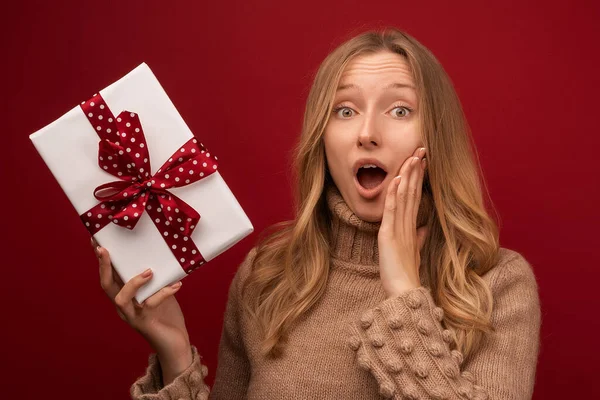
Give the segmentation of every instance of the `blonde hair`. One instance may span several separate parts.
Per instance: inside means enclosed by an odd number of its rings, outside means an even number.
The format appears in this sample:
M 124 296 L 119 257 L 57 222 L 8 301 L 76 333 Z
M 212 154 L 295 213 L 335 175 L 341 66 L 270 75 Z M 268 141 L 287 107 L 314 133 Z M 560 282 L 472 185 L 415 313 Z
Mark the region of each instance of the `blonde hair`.
M 456 347 L 467 357 L 478 347 L 484 334 L 493 331 L 490 323 L 492 297 L 490 289 L 481 276 L 496 264 L 499 250 L 498 227 L 486 211 L 481 189 L 485 187 L 471 134 L 458 97 L 450 79 L 441 65 L 428 49 L 408 34 L 395 28 L 386 28 L 379 31 L 364 32 L 348 40 L 332 51 L 320 65 L 308 96 L 300 139 L 294 150 L 295 196 L 294 201 L 295 219 L 275 224 L 261 234 L 251 270 L 243 288 L 255 292 L 244 303 L 249 314 L 257 323 L 263 338 L 261 350 L 263 355 L 278 356 L 283 349 L 287 334 L 296 320 L 313 306 L 324 292 L 329 273 L 330 253 L 329 240 L 330 218 L 326 204 L 325 187 L 333 183 L 326 164 L 323 136 L 333 105 L 335 91 L 345 66 L 356 56 L 384 51 L 394 52 L 404 57 L 411 69 L 418 94 L 423 143 L 427 150 L 428 168 L 424 181 L 417 225 L 429 225 L 429 233 L 421 252 L 421 259 L 429 274 L 431 292 L 436 302 L 445 312 L 445 325 L 456 333 Z

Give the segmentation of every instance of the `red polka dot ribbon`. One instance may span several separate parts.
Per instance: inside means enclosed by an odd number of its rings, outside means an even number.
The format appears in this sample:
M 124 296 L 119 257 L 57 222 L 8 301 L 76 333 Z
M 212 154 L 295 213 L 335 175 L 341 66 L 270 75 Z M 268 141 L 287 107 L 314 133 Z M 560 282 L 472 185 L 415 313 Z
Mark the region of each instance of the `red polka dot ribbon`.
M 191 184 L 208 176 L 215 172 L 218 166 L 216 156 L 211 156 L 202 143 L 198 146 L 198 140 L 193 138 L 188 141 L 170 157 L 154 175 L 150 175 L 151 169 L 149 155 L 145 138 L 138 115 L 129 111 L 123 111 L 115 117 L 99 93 L 79 105 L 100 138 L 98 161 L 100 168 L 120 179 L 98 186 L 93 195 L 101 202 L 84 213 L 80 216 L 90 234 L 94 234 L 110 223 L 132 230 L 145 210 L 185 272 L 188 274 L 206 262 L 191 239 L 191 235 L 200 219 L 200 214 L 181 199 L 171 193 L 167 189 Z

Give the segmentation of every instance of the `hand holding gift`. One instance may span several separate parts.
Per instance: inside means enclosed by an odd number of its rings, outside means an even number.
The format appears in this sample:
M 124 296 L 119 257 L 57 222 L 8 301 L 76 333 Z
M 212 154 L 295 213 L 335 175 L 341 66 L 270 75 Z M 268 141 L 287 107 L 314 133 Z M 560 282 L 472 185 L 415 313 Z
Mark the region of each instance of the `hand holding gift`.
M 185 370 L 192 362 L 191 346 L 182 311 L 174 295 L 182 286 L 181 281 L 163 288 L 140 304 L 134 298 L 135 293 L 153 277 L 151 268 L 134 277 L 124 284 L 115 272 L 111 264 L 109 252 L 98 245 L 92 237 L 91 243 L 99 260 L 99 270 L 101 287 L 115 306 L 120 317 L 143 337 L 156 352 L 160 361 L 163 374 L 163 381 L 168 382 Z

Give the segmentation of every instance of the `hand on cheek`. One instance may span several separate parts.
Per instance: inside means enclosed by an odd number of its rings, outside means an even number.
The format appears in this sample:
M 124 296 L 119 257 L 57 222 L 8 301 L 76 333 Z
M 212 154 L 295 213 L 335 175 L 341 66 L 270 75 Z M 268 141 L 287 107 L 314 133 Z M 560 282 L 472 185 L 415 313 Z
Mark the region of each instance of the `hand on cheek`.
M 425 149 L 420 147 L 402 165 L 399 175 L 392 180 L 387 189 L 382 220 L 378 236 L 380 278 L 385 291 L 388 297 L 397 296 L 406 291 L 420 286 L 419 272 L 420 260 L 420 252 L 427 234 L 427 226 L 416 229 L 417 214 L 421 198 L 424 173 L 426 166 Z

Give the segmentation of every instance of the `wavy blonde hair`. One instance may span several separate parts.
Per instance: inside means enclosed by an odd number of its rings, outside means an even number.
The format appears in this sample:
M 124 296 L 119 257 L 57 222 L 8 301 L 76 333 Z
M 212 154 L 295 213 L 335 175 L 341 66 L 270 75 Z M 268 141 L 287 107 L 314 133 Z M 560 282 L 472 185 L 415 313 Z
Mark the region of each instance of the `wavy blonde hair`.
M 257 322 L 263 338 L 261 350 L 263 355 L 276 356 L 282 352 L 287 334 L 296 320 L 313 306 L 324 292 L 329 272 L 330 254 L 329 239 L 330 219 L 325 197 L 325 187 L 333 183 L 326 164 L 323 135 L 332 111 L 335 91 L 345 66 L 356 56 L 390 50 L 404 57 L 411 69 L 418 93 L 423 142 L 428 151 L 428 169 L 424 178 L 422 199 L 417 219 L 418 226 L 429 225 L 429 233 L 421 252 L 422 264 L 428 268 L 431 292 L 436 302 L 445 311 L 445 325 L 455 331 L 457 348 L 467 357 L 478 347 L 484 334 L 493 331 L 491 324 L 492 297 L 490 289 L 481 276 L 496 264 L 499 252 L 498 227 L 486 210 L 482 193 L 485 184 L 469 128 L 458 97 L 448 76 L 439 62 L 428 49 L 408 34 L 395 28 L 386 28 L 362 33 L 348 40 L 332 51 L 320 65 L 308 96 L 300 139 L 294 150 L 295 195 L 294 200 L 295 219 L 274 224 L 260 235 L 250 274 L 245 282 L 244 290 L 251 288 L 254 294 L 243 303 L 251 317 Z

